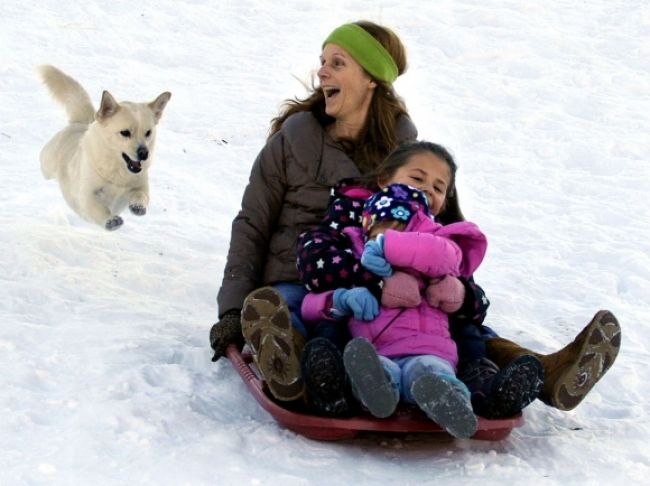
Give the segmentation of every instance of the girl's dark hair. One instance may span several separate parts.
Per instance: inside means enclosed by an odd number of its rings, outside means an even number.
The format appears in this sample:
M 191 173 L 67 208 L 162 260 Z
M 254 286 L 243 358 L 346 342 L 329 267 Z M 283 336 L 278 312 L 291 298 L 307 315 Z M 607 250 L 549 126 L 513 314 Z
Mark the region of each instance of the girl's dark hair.
M 379 166 L 360 180 L 361 185 L 373 189 L 377 187 L 378 181 L 391 179 L 399 168 L 407 164 L 413 155 L 429 152 L 445 162 L 449 166 L 450 178 L 444 204 L 441 211 L 436 217 L 436 221 L 444 225 L 465 220 L 460 208 L 457 190 L 455 185 L 457 166 L 452 156 L 445 147 L 428 141 L 415 141 L 405 143 L 396 148 L 381 162 Z
M 379 161 L 383 160 L 398 144 L 396 132 L 397 121 L 400 115 L 409 115 L 404 102 L 399 98 L 390 84 L 373 78 L 377 85 L 371 103 L 367 117 L 366 124 L 355 140 L 342 140 L 347 152 L 363 174 L 375 168 Z M 287 118 L 296 112 L 310 111 L 324 128 L 336 120 L 325 113 L 324 93 L 314 85 L 312 79 L 311 94 L 305 99 L 292 99 L 286 101 L 279 115 L 272 120 L 269 137 L 279 131 Z M 361 21 L 354 22 L 372 35 L 389 53 L 397 65 L 399 75 L 405 72 L 407 67 L 405 48 L 399 38 L 394 32 L 387 28 L 369 21 Z

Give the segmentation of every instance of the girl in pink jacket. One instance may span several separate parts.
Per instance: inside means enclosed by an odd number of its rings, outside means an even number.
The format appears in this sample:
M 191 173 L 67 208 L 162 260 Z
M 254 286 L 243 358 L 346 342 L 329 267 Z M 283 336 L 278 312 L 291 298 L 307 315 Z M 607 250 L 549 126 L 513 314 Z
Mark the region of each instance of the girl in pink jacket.
M 389 181 L 378 181 L 382 189 L 367 200 L 363 214 L 363 228 L 345 228 L 352 243 L 352 251 L 359 256 L 363 267 L 384 278 L 381 307 L 371 291 L 367 287 L 343 288 L 328 292 L 307 294 L 302 306 L 302 317 L 307 323 L 350 316 L 349 329 L 353 339 L 346 345 L 343 356 L 346 370 L 355 396 L 376 417 L 387 417 L 393 413 L 400 399 L 416 404 L 432 419 L 456 437 L 471 437 L 476 430 L 477 421 L 472 409 L 469 390 L 455 375 L 457 360 L 456 346 L 450 335 L 448 313 L 457 310 L 462 302 L 462 289 L 456 289 L 445 276 L 470 277 L 482 261 L 487 245 L 486 238 L 475 224 L 463 221 L 442 226 L 433 220 L 443 207 L 448 189 L 453 188 L 454 160 L 447 160 L 432 152 L 420 152 L 413 155 L 395 170 Z

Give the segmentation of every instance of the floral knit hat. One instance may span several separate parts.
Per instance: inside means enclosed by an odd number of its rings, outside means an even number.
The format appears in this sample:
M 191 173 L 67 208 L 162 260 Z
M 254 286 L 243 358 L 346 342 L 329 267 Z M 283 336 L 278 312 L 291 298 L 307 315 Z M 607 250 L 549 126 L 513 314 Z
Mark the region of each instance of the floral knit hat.
M 415 214 L 419 211 L 430 217 L 431 215 L 426 196 L 422 191 L 406 184 L 390 184 L 372 195 L 365 203 L 362 214 L 362 227 L 366 235 L 374 225 L 381 221 L 396 221 L 401 222 L 407 225 Z

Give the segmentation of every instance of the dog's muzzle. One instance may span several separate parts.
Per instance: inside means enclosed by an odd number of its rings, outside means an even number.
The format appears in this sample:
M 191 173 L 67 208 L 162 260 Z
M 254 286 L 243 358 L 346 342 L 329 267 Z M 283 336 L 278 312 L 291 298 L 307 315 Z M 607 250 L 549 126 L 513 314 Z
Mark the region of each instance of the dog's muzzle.
M 142 171 L 142 165 L 140 160 L 136 161 L 132 160 L 128 155 L 123 152 L 122 157 L 126 164 L 129 171 L 136 174 Z

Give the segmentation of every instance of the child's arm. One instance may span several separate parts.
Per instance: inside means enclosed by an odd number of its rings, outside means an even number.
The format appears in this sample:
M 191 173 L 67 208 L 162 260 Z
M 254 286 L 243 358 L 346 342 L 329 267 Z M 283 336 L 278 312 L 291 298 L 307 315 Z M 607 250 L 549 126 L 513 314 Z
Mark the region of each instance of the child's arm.
M 379 313 L 379 303 L 369 290 L 363 287 L 359 287 L 351 289 L 346 289 L 340 288 L 334 291 L 318 293 L 309 292 L 302 301 L 301 312 L 303 320 L 308 323 L 317 322 L 324 320 L 337 320 L 349 316 L 353 316 L 359 320 L 369 321 L 375 318 Z
M 339 287 L 351 287 L 355 284 L 354 266 L 357 262 L 352 252 L 346 251 L 351 247 L 347 236 L 323 225 L 321 225 L 315 229 L 306 231 L 299 236 L 297 247 L 297 267 L 301 281 L 310 291 L 321 292 L 328 290 L 333 290 Z
M 459 278 L 465 289 L 465 297 L 461 306 L 458 310 L 450 315 L 450 325 L 467 324 L 472 324 L 480 326 L 485 320 L 490 303 L 484 291 L 479 285 L 475 283 L 472 277 L 466 278 Z
M 343 287 L 365 286 L 378 298 L 381 291 L 381 278 L 366 270 L 359 262 L 359 256 L 355 254 L 351 238 L 346 232 L 352 233 L 356 230 L 360 231 L 360 222 L 348 216 L 358 211 L 360 216 L 360 209 L 364 204 L 348 198 L 341 198 L 335 200 L 330 206 L 324 219 L 316 228 L 306 231 L 300 235 L 297 245 L 297 267 L 301 282 L 310 290 L 316 292 L 322 292 Z
M 305 323 L 316 323 L 325 320 L 337 320 L 331 313 L 331 309 L 333 308 L 333 301 L 332 299 L 334 291 L 332 290 L 320 293 L 309 292 L 304 298 L 301 305 L 301 317 Z
M 411 232 L 402 232 L 387 230 L 384 236 L 384 254 L 388 262 L 395 267 L 408 268 L 419 272 L 428 277 L 438 277 L 446 275 L 459 275 L 460 265 L 462 258 L 462 253 L 460 247 L 448 238 L 425 233 Z

